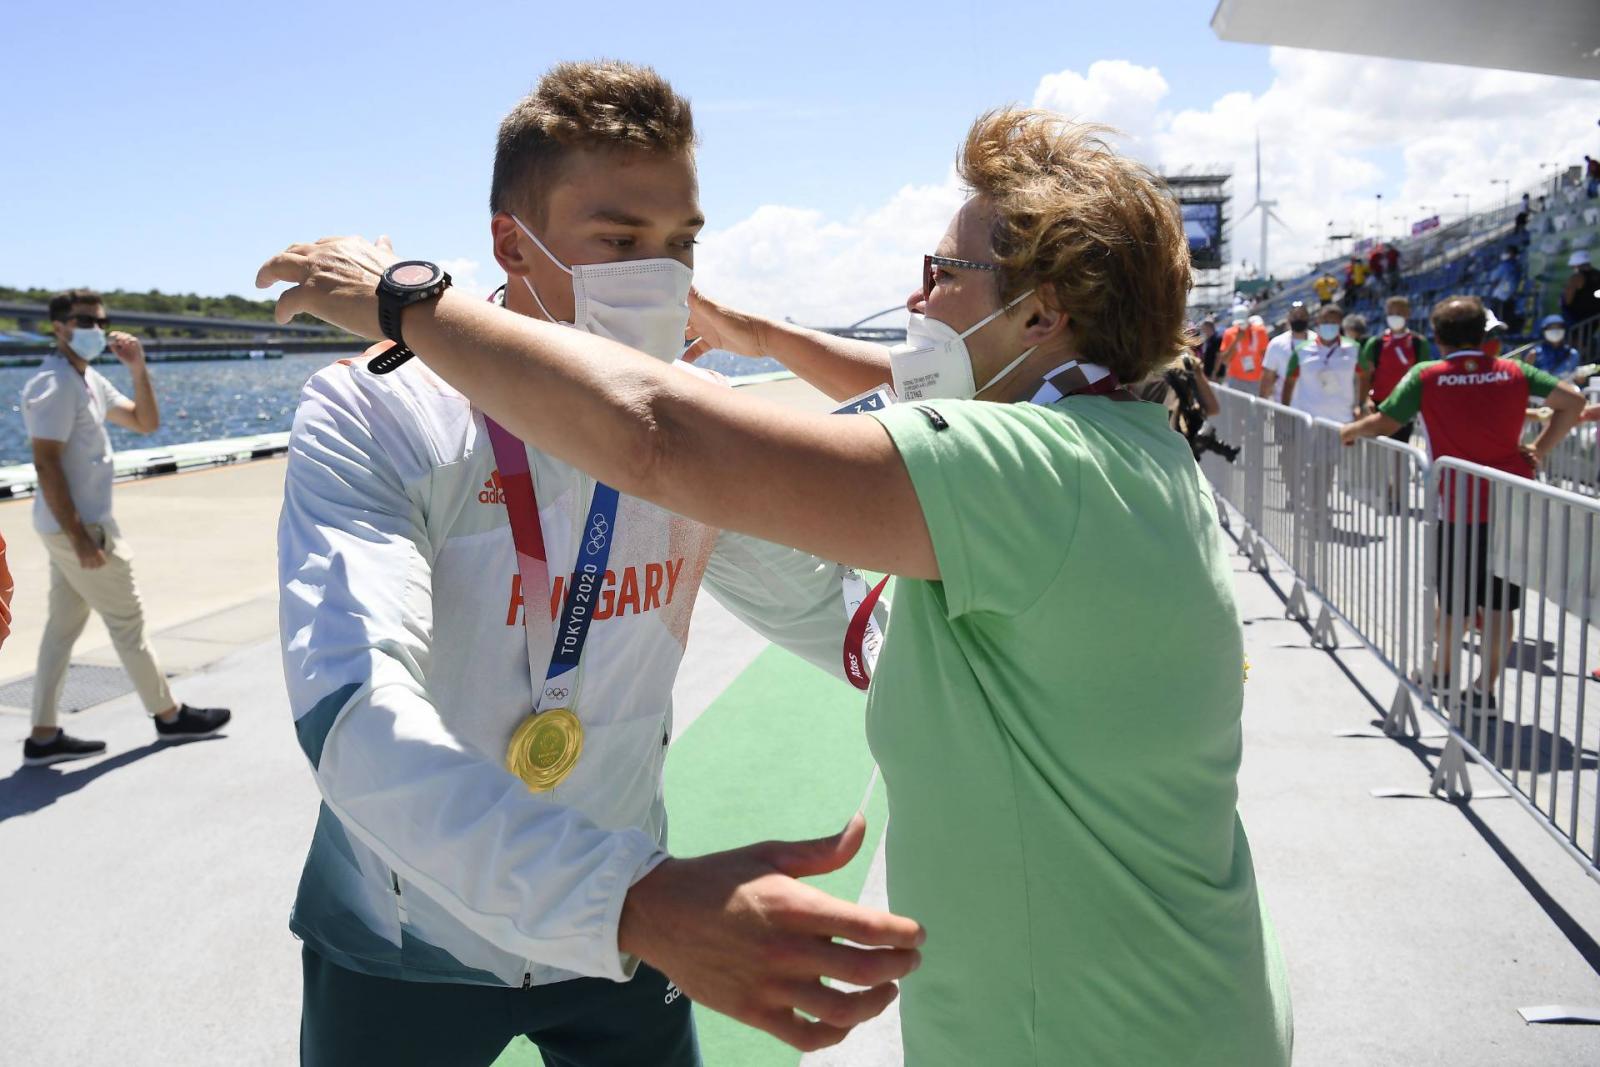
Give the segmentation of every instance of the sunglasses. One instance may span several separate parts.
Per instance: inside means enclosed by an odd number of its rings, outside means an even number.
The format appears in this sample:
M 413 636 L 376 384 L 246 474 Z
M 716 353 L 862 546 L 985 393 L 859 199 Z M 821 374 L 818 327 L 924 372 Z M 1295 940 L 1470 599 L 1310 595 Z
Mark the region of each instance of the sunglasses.
M 105 330 L 110 324 L 110 319 L 106 317 L 97 317 L 85 314 L 69 315 L 64 321 L 70 322 L 81 328 L 87 328 L 98 327 Z
M 989 264 L 930 254 L 923 257 L 923 295 L 931 294 L 934 284 L 934 267 L 980 270 L 998 273 L 1002 268 L 996 264 Z

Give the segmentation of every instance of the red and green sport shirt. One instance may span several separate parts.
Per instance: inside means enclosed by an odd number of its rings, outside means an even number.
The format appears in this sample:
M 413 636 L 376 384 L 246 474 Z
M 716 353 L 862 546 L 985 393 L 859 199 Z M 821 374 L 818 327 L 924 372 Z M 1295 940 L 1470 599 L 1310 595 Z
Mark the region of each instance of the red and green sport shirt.
M 1534 470 L 1520 449 L 1529 397 L 1545 397 L 1560 384 L 1557 378 L 1527 363 L 1503 358 L 1489 358 L 1479 351 L 1458 351 L 1443 359 L 1413 366 L 1378 410 L 1403 425 L 1421 414 L 1433 458 L 1451 457 L 1529 478 Z M 1486 484 L 1473 519 L 1485 522 Z

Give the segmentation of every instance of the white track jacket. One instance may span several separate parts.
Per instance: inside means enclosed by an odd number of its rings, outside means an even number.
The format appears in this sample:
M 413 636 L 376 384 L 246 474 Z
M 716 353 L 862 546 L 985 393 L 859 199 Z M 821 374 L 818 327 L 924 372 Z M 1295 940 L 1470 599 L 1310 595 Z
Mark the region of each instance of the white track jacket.
M 575 707 L 586 732 L 582 757 L 568 779 L 552 792 L 535 795 L 503 768 L 506 742 L 532 705 L 525 609 L 549 649 L 558 607 L 594 482 L 565 463 L 529 451 L 556 597 L 525 600 L 482 415 L 418 360 L 384 377 L 349 361 L 327 367 L 307 382 L 293 426 L 279 534 L 280 618 L 287 687 L 300 741 L 324 800 L 291 917 L 291 930 L 316 951 L 343 967 L 393 979 L 528 987 L 587 975 L 625 980 L 637 964 L 617 950 L 617 925 L 628 889 L 667 856 L 661 774 L 672 722 L 671 691 L 702 582 L 722 604 L 765 636 L 842 678 L 843 602 L 835 567 L 803 553 L 702 525 L 638 499 L 621 497 L 612 557 L 581 663 Z

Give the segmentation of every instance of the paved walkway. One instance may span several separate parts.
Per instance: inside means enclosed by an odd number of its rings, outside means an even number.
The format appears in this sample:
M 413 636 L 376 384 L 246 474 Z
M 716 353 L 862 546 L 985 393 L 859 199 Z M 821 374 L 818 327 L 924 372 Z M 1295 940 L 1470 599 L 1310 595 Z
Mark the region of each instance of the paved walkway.
M 20 712 L 0 708 L 0 834 L 0 1063 L 39 1065 L 289 1064 L 295 1061 L 299 949 L 284 925 L 318 800 L 289 724 L 275 642 L 270 638 L 272 529 L 281 463 L 264 464 L 118 488 L 125 528 L 141 550 L 141 569 L 162 655 L 188 665 L 174 684 L 181 698 L 234 706 L 237 718 L 223 738 L 161 748 L 130 694 L 68 717 L 69 728 L 110 742 L 105 758 L 51 769 L 10 771 L 28 724 Z M 1600 1005 L 1600 889 L 1510 800 L 1373 799 L 1370 788 L 1390 785 L 1425 792 L 1438 740 L 1411 744 L 1334 735 L 1373 724 L 1393 688 L 1363 651 L 1313 651 L 1302 627 L 1284 620 L 1278 592 L 1235 560 L 1250 661 L 1241 805 L 1265 892 L 1291 966 L 1300 1065 L 1544 1065 L 1600 1062 L 1600 1028 L 1525 1026 L 1516 1009 L 1536 1004 Z M 860 695 L 757 640 L 707 599 L 701 602 L 675 698 L 680 712 L 666 779 L 676 849 L 691 854 L 763 837 L 828 833 L 856 808 L 871 768 L 860 733 Z M 798 1054 L 716 1015 L 700 1014 L 708 1064 L 753 1067 L 799 1064 Z M 892 1067 L 900 1062 L 893 1018 L 863 1028 L 841 1047 L 805 1059 L 805 1066 Z M 876 848 L 827 883 L 832 891 L 881 904 L 885 896 L 881 857 Z M 0 527 L 19 546 L 29 541 L 16 506 L 0 506 Z M 28 631 L 20 631 L 0 665 L 31 660 Z M 508 1048 L 503 1065 L 535 1062 L 526 1045 Z M 137 493 L 179 502 L 140 512 Z M 882 790 L 868 810 L 881 830 Z M 16 568 L 25 598 L 30 569 Z M 189 605 L 187 619 L 162 603 Z

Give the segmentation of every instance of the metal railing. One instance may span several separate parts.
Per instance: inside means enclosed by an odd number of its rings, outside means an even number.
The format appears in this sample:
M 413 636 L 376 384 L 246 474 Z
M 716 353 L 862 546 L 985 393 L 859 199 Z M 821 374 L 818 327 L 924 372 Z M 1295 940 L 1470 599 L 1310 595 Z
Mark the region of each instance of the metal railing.
M 1600 769 L 1600 717 L 1587 717 L 1588 673 L 1600 660 L 1592 614 L 1600 601 L 1600 501 L 1478 465 L 1444 457 L 1434 464 L 1429 474 L 1427 562 L 1423 572 L 1427 614 L 1428 686 L 1433 703 L 1448 717 L 1452 732 L 1434 779 L 1434 787 L 1471 795 L 1465 774 L 1468 755 L 1495 778 L 1594 872 L 1600 855 L 1600 796 L 1595 789 Z
M 1396 676 L 1396 693 L 1382 728 L 1391 735 L 1419 734 L 1418 709 L 1437 718 L 1450 732 L 1431 787 L 1452 797 L 1471 797 L 1468 761 L 1475 762 L 1534 816 L 1597 881 L 1600 872 L 1600 714 L 1587 715 L 1588 672 L 1600 663 L 1600 630 L 1590 624 L 1600 603 L 1600 498 L 1447 458 L 1431 464 L 1419 448 L 1388 439 L 1362 439 L 1345 448 L 1337 425 L 1225 387 L 1219 389 L 1218 435 L 1242 448 L 1234 465 L 1208 454 L 1201 468 L 1244 523 L 1238 546 L 1264 572 L 1270 547 L 1296 576 L 1285 613 L 1310 625 L 1314 644 L 1337 648 L 1336 617 Z M 1551 483 L 1586 478 L 1593 493 L 1595 440 L 1592 427 L 1570 450 L 1552 453 L 1544 475 Z M 1558 471 L 1567 452 L 1588 465 L 1577 476 Z M 1307 596 L 1321 601 L 1314 622 Z

